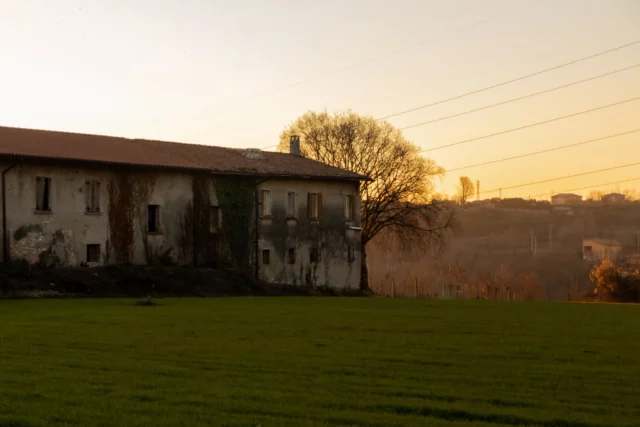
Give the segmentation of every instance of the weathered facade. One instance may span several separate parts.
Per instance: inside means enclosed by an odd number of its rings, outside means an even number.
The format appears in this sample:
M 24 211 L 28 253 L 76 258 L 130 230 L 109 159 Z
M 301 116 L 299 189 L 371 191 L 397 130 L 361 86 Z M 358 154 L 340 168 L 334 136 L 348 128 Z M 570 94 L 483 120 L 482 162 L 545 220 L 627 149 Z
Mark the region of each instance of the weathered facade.
M 589 238 L 591 239 L 583 239 L 583 260 L 598 262 L 605 260 L 614 260 L 622 254 L 622 247 L 618 241 L 606 239 Z
M 582 196 L 576 194 L 568 193 L 562 193 L 560 194 L 556 194 L 551 197 L 551 201 L 553 205 L 571 205 L 580 204 L 582 201 Z
M 259 189 L 261 195 L 266 194 L 268 207 L 260 213 L 259 239 L 260 277 L 268 282 L 285 283 L 299 285 L 333 285 L 337 287 L 358 287 L 360 274 L 360 248 L 358 182 L 287 181 L 275 180 L 261 183 Z M 310 212 L 309 200 L 314 203 L 315 195 L 321 195 L 322 199 L 318 212 Z M 349 199 L 355 201 L 352 206 L 358 215 L 350 216 L 346 208 Z
M 359 183 L 364 177 L 300 157 L 294 140 L 293 154 L 273 153 L 225 148 L 9 128 L 0 128 L 0 167 L 2 171 L 3 257 L 4 262 L 19 260 L 50 266 L 93 266 L 113 264 L 207 266 L 225 266 L 244 270 L 272 283 L 358 288 L 360 272 L 360 212 Z
M 624 194 L 618 193 L 610 193 L 603 196 L 602 197 L 602 202 L 605 204 L 618 204 L 623 203 L 626 201 L 626 197 Z

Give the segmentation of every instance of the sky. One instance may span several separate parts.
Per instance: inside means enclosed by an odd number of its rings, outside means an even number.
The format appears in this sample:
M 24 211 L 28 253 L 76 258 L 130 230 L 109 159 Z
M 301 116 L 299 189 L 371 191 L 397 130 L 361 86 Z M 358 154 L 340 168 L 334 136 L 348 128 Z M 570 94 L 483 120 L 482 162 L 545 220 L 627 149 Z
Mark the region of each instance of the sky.
M 277 144 L 281 130 L 307 111 L 340 111 L 348 109 L 377 118 L 447 99 L 640 40 L 640 0 L 328 0 L 320 2 L 283 0 L 237 0 L 232 2 L 209 0 L 83 0 L 0 0 L 0 125 L 176 141 L 235 147 L 264 148 Z M 577 116 L 447 148 L 430 149 L 640 97 L 640 66 L 570 87 L 458 117 L 404 130 L 405 136 L 447 170 L 640 129 L 640 99 Z M 453 194 L 461 174 L 480 181 L 482 197 L 509 197 L 541 196 L 591 186 L 597 190 L 640 188 L 640 165 L 528 186 L 524 184 L 640 162 L 640 132 L 539 155 L 451 172 L 435 183 L 438 191 Z M 531 94 L 640 63 L 640 43 L 592 59 L 483 92 L 387 119 L 395 126 L 404 127 Z M 616 186 L 604 184 L 638 178 Z M 590 189 L 574 191 L 587 196 Z

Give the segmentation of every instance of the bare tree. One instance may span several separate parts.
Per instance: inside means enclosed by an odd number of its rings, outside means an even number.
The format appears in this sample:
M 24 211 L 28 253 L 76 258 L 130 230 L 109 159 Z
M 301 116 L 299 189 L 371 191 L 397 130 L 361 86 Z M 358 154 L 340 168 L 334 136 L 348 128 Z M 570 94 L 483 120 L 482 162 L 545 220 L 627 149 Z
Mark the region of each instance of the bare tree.
M 607 194 L 603 191 L 597 190 L 593 190 L 589 192 L 588 200 L 597 201 L 601 201 L 603 196 Z
M 458 190 L 457 197 L 460 205 L 464 205 L 474 194 L 474 185 L 472 181 L 469 177 L 465 176 L 460 176 L 460 182 L 458 186 Z
M 447 232 L 452 227 L 453 217 L 450 211 L 437 201 L 432 200 L 430 196 L 434 189 L 433 180 L 442 176 L 445 171 L 432 161 L 421 156 L 419 148 L 404 138 L 402 133 L 386 122 L 358 115 L 350 111 L 332 114 L 325 112 L 310 112 L 300 117 L 282 132 L 278 149 L 285 152 L 288 148 L 290 135 L 299 135 L 301 142 L 301 154 L 306 157 L 367 176 L 372 179 L 360 185 L 362 216 L 361 253 L 362 262 L 360 287 L 364 290 L 368 289 L 368 272 L 365 246 L 381 231 L 387 229 L 412 242 L 423 244 L 443 243 Z
M 624 189 L 621 193 L 625 195 L 627 201 L 632 201 L 632 202 L 640 200 L 640 193 L 637 189 L 633 188 L 629 188 L 628 189 Z

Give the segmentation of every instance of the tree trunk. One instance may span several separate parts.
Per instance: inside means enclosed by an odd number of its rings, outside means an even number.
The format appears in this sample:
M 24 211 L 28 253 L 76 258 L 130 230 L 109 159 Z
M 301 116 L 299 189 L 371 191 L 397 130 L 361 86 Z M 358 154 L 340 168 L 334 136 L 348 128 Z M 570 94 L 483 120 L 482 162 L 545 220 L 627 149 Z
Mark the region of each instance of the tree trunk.
M 367 262 L 366 249 L 366 243 L 362 242 L 361 245 L 361 266 L 360 289 L 362 291 L 369 291 L 369 278 Z

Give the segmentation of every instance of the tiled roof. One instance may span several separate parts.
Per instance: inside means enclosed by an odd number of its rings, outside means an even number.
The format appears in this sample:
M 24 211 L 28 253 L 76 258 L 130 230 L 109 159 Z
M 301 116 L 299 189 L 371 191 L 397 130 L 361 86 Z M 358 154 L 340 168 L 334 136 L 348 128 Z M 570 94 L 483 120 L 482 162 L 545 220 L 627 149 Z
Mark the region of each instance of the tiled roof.
M 582 241 L 587 241 L 596 242 L 603 245 L 608 246 L 621 246 L 619 242 L 615 240 L 611 239 L 593 238 L 586 238 Z
M 309 159 L 284 153 L 260 151 L 256 153 L 250 150 L 170 142 L 62 132 L 19 128 L 0 127 L 0 155 L 81 161 L 97 163 L 188 169 L 216 172 L 222 174 L 233 174 L 284 177 L 300 177 L 357 180 L 368 179 L 364 176 Z

